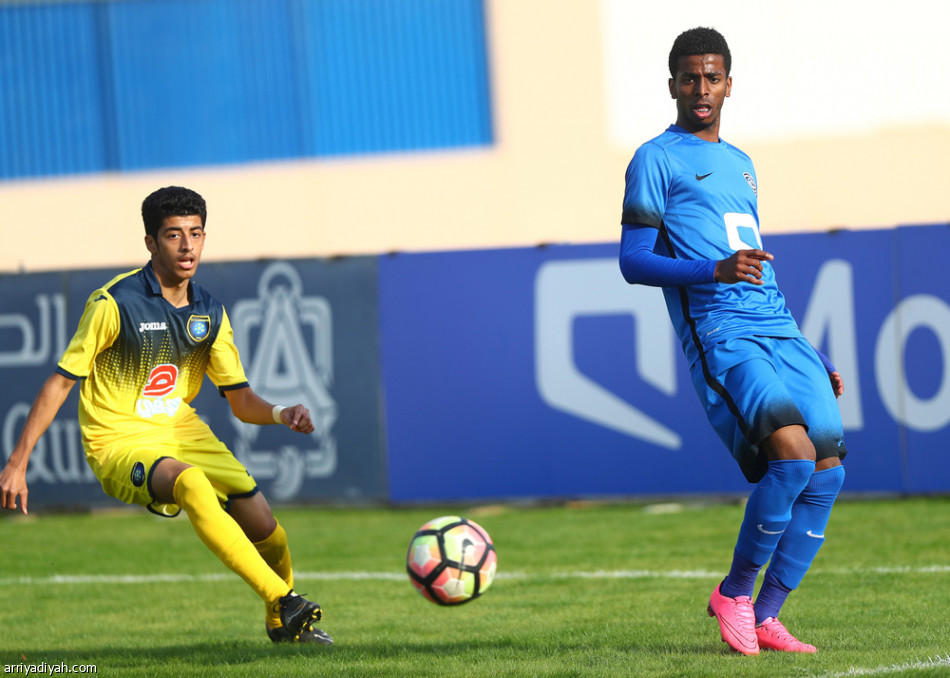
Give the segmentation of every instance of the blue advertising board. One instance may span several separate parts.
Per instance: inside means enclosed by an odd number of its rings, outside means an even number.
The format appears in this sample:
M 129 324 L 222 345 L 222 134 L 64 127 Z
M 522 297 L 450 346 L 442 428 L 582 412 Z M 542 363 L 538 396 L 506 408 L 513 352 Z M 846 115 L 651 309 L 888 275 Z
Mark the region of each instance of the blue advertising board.
M 731 493 L 750 488 L 704 417 L 658 289 L 627 285 L 619 274 L 616 244 L 393 255 L 380 260 L 380 304 L 391 499 L 395 501 Z M 901 493 L 950 491 L 950 465 L 945 461 L 950 435 L 950 286 L 933 265 L 921 266 L 919 251 L 949 251 L 950 228 L 935 226 L 886 230 L 774 236 L 767 239 L 779 283 L 806 337 L 833 360 L 846 380 L 846 394 L 839 399 L 848 447 L 846 491 Z
M 380 423 L 376 267 L 374 257 L 203 264 L 197 280 L 226 306 L 250 384 L 266 400 L 287 405 L 303 402 L 311 411 L 317 430 L 304 437 L 283 427 L 246 425 L 232 416 L 226 401 L 208 381 L 192 405 L 251 472 L 272 503 L 299 501 L 379 501 L 387 497 Z M 37 390 L 54 369 L 75 329 L 89 293 L 116 275 L 118 269 L 0 277 L 0 448 L 4 462 L 11 453 Z M 106 497 L 84 459 L 77 417 L 78 389 L 74 388 L 55 421 L 34 449 L 27 475 L 31 506 L 108 504 L 116 501 Z
M 704 418 L 659 289 L 625 284 L 618 270 L 616 244 L 387 255 L 344 259 L 202 264 L 200 282 L 226 304 L 250 382 L 265 398 L 279 403 L 304 402 L 314 412 L 318 431 L 304 438 L 277 427 L 245 426 L 233 418 L 225 402 L 208 383 L 193 404 L 245 464 L 272 501 L 436 501 L 747 493 L 749 486 Z M 950 227 L 910 226 L 886 230 L 774 236 L 766 240 L 781 289 L 806 338 L 831 358 L 845 379 L 846 392 L 838 401 L 848 445 L 846 493 L 926 493 L 950 491 L 950 283 L 921 253 L 950 250 Z M 119 271 L 99 270 L 0 277 L 0 453 L 8 458 L 37 389 L 54 368 L 75 327 L 88 294 Z M 74 392 L 32 455 L 28 476 L 32 505 L 109 503 L 82 457 Z

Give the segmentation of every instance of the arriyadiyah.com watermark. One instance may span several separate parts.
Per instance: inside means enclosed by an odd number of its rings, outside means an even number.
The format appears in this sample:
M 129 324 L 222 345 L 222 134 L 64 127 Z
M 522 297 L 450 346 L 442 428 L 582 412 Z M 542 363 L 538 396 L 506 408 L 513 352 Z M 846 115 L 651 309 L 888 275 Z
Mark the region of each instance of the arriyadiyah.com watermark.
M 84 674 L 97 674 L 98 670 L 96 665 L 80 664 L 68 665 L 64 662 L 57 664 L 50 664 L 43 662 L 39 664 L 29 664 L 25 663 L 11 664 L 4 665 L 3 670 L 3 674 L 17 674 L 21 675 L 46 674 L 54 675 L 59 674 L 71 674 L 75 673 Z

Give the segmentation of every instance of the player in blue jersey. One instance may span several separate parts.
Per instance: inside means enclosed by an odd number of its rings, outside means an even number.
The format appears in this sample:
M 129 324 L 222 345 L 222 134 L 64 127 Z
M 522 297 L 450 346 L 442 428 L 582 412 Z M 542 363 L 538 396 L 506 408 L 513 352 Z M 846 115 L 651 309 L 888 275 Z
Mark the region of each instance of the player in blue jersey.
M 286 531 L 279 525 L 252 477 L 190 406 L 206 375 L 227 399 L 233 414 L 243 423 L 281 424 L 306 435 L 315 429 L 308 410 L 301 404 L 286 408 L 266 402 L 248 386 L 225 308 L 194 281 L 205 241 L 206 202 L 198 193 L 182 187 L 167 187 L 150 194 L 143 202 L 142 213 L 151 260 L 142 268 L 118 276 L 91 294 L 77 330 L 52 376 L 43 384 L 7 463 L 0 473 L 0 507 L 15 511 L 18 498 L 24 515 L 28 504 L 26 471 L 32 449 L 51 423 L 75 383 L 81 380 L 79 417 L 85 456 L 107 494 L 128 503 L 139 504 L 158 514 L 172 516 L 184 510 L 201 540 L 225 565 L 241 576 L 264 601 L 267 634 L 274 641 L 333 643 L 329 635 L 312 624 L 321 618 L 320 606 L 293 592 L 293 573 Z
M 723 641 L 738 653 L 757 654 L 762 649 L 815 653 L 815 646 L 798 641 L 777 618 L 788 594 L 799 585 L 822 544 L 831 509 L 844 480 L 843 427 L 835 398 L 843 392 L 843 381 L 831 363 L 804 339 L 778 288 L 770 254 L 763 249 L 759 233 L 756 174 L 748 155 L 719 138 L 721 108 L 731 89 L 731 54 L 723 36 L 711 28 L 694 28 L 677 36 L 669 56 L 669 91 L 677 107 L 676 123 L 637 150 L 627 169 L 619 266 L 628 283 L 662 286 L 668 310 L 686 356 L 695 388 L 713 427 L 754 487 L 748 501 L 728 575 L 712 592 L 707 611 L 718 620 Z M 754 604 L 752 599 L 759 570 L 769 564 Z

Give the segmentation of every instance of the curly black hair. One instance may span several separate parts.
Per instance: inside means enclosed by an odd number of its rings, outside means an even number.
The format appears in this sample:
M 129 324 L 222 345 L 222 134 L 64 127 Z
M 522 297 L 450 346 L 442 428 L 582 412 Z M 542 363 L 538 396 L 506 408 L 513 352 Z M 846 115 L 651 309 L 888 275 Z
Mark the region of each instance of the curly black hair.
M 727 77 L 731 70 L 731 54 L 725 38 L 715 29 L 704 27 L 697 27 L 681 33 L 674 42 L 669 55 L 669 68 L 671 77 L 675 77 L 680 56 L 688 56 L 710 54 L 719 55 L 723 57 Z
M 145 198 L 142 204 L 142 216 L 146 233 L 155 239 L 166 217 L 173 216 L 199 216 L 204 227 L 207 215 L 206 201 L 196 192 L 187 188 L 176 186 L 171 186 L 158 189 Z

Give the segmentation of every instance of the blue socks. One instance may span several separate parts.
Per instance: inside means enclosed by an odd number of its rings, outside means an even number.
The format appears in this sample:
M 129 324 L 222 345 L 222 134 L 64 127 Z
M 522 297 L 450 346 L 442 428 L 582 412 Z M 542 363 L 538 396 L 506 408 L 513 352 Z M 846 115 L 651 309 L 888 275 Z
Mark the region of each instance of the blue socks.
M 771 561 L 754 606 L 757 625 L 770 617 L 776 617 L 790 592 L 799 585 L 824 541 L 824 534 L 834 502 L 843 484 L 845 475 L 844 467 L 838 466 L 814 473 L 814 462 L 799 460 L 770 461 L 769 471 L 750 496 L 734 554 L 732 568 L 719 589 L 727 597 L 752 596 L 758 572 L 765 563 Z
M 752 596 L 758 570 L 770 559 L 792 518 L 792 507 L 814 474 L 815 462 L 808 460 L 779 460 L 770 462 L 768 471 L 750 495 L 736 546 L 732 568 L 720 588 L 722 595 L 729 597 Z
M 769 617 L 776 617 L 789 592 L 798 587 L 824 541 L 824 534 L 834 502 L 844 482 L 845 475 L 844 466 L 836 466 L 813 474 L 805 488 L 795 502 L 792 511 L 792 518 L 773 555 L 755 605 L 756 622 L 760 623 Z
M 723 596 L 734 598 L 741 596 L 746 596 L 751 598 L 755 583 L 761 566 L 746 559 L 739 551 L 735 549 L 732 565 L 729 573 L 720 586 L 720 592 Z
M 771 565 L 767 570 L 759 594 L 754 603 L 755 619 L 756 626 L 760 624 L 770 617 L 778 617 L 778 613 L 792 589 L 785 586 L 775 573 L 774 569 Z

